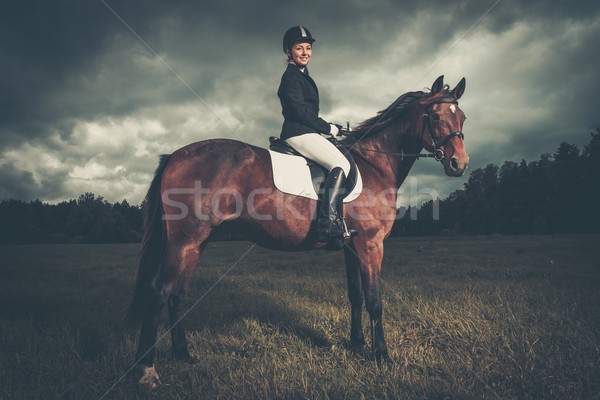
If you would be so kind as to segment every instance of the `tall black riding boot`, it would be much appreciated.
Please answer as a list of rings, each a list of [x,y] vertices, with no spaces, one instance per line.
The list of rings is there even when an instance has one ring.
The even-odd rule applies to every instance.
[[[317,232],[318,236],[317,240],[320,242],[330,242],[331,239],[342,238],[344,233],[344,228],[342,220],[343,216],[341,215],[343,208],[342,200],[345,193],[345,183],[346,177],[342,168],[336,167],[330,171],[324,183],[324,192],[318,216]]]

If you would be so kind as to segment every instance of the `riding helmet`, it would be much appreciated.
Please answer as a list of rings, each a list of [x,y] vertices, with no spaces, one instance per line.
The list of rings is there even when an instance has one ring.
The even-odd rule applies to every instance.
[[[315,40],[311,34],[309,30],[302,26],[295,26],[287,30],[283,38],[283,50],[285,54],[287,49],[291,48],[292,45],[297,42],[307,42],[312,44]]]

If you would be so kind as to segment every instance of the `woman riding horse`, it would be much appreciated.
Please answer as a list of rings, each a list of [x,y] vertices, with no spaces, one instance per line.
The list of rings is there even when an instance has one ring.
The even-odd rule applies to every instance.
[[[264,247],[288,251],[299,251],[326,247],[327,243],[319,243],[314,232],[314,221],[318,205],[314,199],[284,193],[275,188],[271,156],[266,149],[229,139],[212,139],[190,144],[162,157],[149,188],[144,205],[144,233],[134,294],[128,312],[128,321],[141,324],[135,363],[140,373],[139,385],[144,388],[155,389],[161,384],[155,366],[156,342],[161,310],[168,306],[173,355],[177,360],[193,361],[188,349],[183,318],[189,311],[184,308],[184,299],[201,255],[218,227],[226,225],[235,232]],[[451,91],[440,76],[433,84],[430,92],[409,92],[402,95],[389,107],[359,125],[344,142],[347,151],[351,152],[361,173],[363,189],[359,197],[348,205],[344,211],[347,226],[360,232],[344,248],[349,297],[351,309],[350,343],[353,348],[363,348],[366,343],[362,325],[362,309],[365,305],[370,319],[371,352],[378,364],[389,359],[384,332],[380,279],[385,238],[391,233],[397,214],[396,204],[398,188],[402,185],[421,149],[441,163],[447,176],[462,176],[470,162],[464,146],[462,128],[466,116],[457,105],[465,89],[465,78]],[[305,50],[299,61],[308,61]],[[287,124],[294,124],[293,120],[286,119]]]
[[[345,179],[349,174],[351,166],[346,157],[330,142],[320,134],[330,134],[334,136],[339,133],[341,125],[329,123],[318,116],[319,110],[319,95],[317,85],[309,75],[307,67],[312,55],[312,44],[315,40],[308,29],[302,26],[294,26],[285,33],[283,40],[283,51],[288,55],[288,66],[282,77],[278,92],[278,96],[281,102],[284,121],[282,128],[281,137],[299,153],[326,168],[330,172],[325,180],[324,197],[319,210],[317,226],[317,241],[322,242],[328,242],[333,239],[342,238],[344,231],[342,219],[338,211],[339,197],[343,195]]]

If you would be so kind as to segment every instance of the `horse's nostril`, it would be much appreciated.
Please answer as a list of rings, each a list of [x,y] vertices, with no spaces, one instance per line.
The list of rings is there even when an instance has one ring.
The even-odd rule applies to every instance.
[[[458,162],[456,158],[452,158],[450,163],[451,167],[453,170],[457,170],[459,167]]]

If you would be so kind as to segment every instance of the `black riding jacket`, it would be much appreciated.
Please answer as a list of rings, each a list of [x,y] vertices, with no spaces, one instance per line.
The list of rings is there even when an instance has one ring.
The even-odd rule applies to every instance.
[[[314,81],[308,74],[308,70],[305,67],[304,74],[297,65],[290,63],[282,76],[280,85],[278,90],[278,94],[282,107],[282,112],[284,119],[281,135],[280,135],[283,140],[306,133],[322,133],[326,134],[330,132],[331,128],[327,122],[318,116],[319,110],[319,96],[318,89]]]

